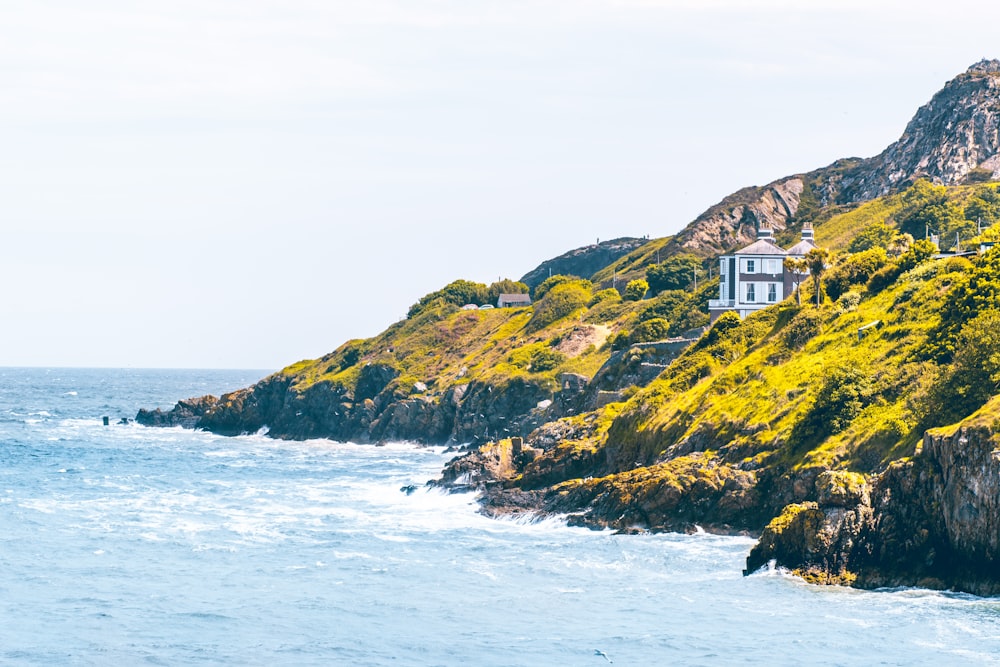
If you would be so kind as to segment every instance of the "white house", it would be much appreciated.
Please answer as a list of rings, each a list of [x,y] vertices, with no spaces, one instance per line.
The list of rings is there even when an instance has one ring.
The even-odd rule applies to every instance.
[[[713,322],[725,311],[736,311],[741,317],[781,301],[795,289],[796,284],[802,280],[803,274],[799,275],[798,282],[784,267],[784,260],[789,257],[802,258],[815,246],[812,226],[807,222],[803,227],[801,241],[788,250],[784,250],[775,244],[772,229],[764,224],[759,227],[756,241],[733,254],[720,257],[720,290],[719,299],[709,301],[709,312]]]
[[[500,294],[497,303],[497,307],[501,308],[516,307],[523,307],[531,305],[531,299],[529,295],[525,294]]]

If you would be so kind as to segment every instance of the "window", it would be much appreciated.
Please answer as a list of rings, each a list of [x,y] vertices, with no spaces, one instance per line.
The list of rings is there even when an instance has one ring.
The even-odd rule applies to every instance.
[[[727,273],[727,263],[728,263],[725,258],[722,258],[720,262],[720,275],[726,275]]]
[[[746,273],[755,273],[756,271],[755,260],[751,259],[746,259]]]
[[[754,283],[746,283],[746,297],[745,302],[750,303],[755,302],[755,287]]]
[[[774,275],[778,274],[780,272],[779,265],[779,260],[775,259],[769,259],[765,261],[765,272]]]
[[[772,303],[777,301],[777,287],[776,283],[768,283],[768,293],[767,300]]]

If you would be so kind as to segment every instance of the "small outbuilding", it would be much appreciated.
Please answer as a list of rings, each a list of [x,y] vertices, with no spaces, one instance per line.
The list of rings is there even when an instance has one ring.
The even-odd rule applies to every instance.
[[[500,294],[497,303],[497,307],[503,308],[514,307],[523,307],[530,306],[532,302],[530,296],[526,294],[517,293],[519,294]]]

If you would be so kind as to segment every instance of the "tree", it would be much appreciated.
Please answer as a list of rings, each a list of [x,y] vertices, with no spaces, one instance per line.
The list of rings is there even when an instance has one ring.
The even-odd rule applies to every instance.
[[[418,303],[413,305],[408,312],[408,317],[412,317],[420,313],[430,304],[439,299],[451,305],[460,306],[467,304],[482,304],[487,302],[487,288],[486,284],[463,280],[456,280],[437,291],[426,295],[420,299]]]
[[[813,278],[815,290],[816,302],[818,308],[822,303],[821,278],[826,269],[826,263],[829,257],[829,253],[826,249],[820,248],[814,248],[806,254],[804,259]]]
[[[826,291],[829,297],[835,301],[853,285],[864,284],[888,262],[887,253],[882,247],[875,246],[867,250],[849,255],[835,267],[828,272],[826,282]]]
[[[894,258],[899,257],[908,251],[915,241],[911,234],[905,233],[895,237],[889,244],[886,249],[887,251],[887,255]]]
[[[979,408],[1000,390],[1000,326],[1000,311],[988,308],[966,322],[956,337],[953,362],[941,381],[932,388],[928,408],[930,422],[937,424],[950,423],[964,418]]]
[[[495,304],[501,294],[526,294],[530,292],[528,285],[522,282],[519,282],[508,279],[505,279],[492,283],[487,290],[487,303]]]
[[[981,187],[976,189],[974,194],[967,202],[964,209],[965,217],[972,222],[980,223],[984,227],[988,227],[1000,221],[1000,195],[994,187]]]
[[[968,239],[975,235],[975,224],[966,218],[966,213],[958,202],[950,200],[947,188],[942,185],[935,185],[924,179],[920,179],[902,195],[903,206],[897,217],[901,231],[908,233],[917,238],[923,237],[929,232],[938,236],[943,246],[950,247],[955,241],[956,233],[963,238]]]
[[[892,242],[899,234],[896,230],[890,227],[883,222],[877,221],[864,228],[849,244],[848,249],[851,253],[861,252],[876,247],[887,249]]]
[[[624,299],[628,301],[639,301],[644,297],[649,288],[649,284],[645,280],[637,279],[627,283],[624,293]]]
[[[801,293],[799,287],[801,280],[806,274],[808,270],[808,263],[803,259],[789,257],[784,260],[784,268],[791,274],[794,285],[794,289],[796,297],[796,304],[801,307]]]
[[[588,285],[587,289],[590,289],[590,282],[576,276],[559,274],[549,277],[540,284],[536,286],[532,295],[533,299],[537,301],[543,298],[547,292],[558,285],[571,282],[584,282]]]
[[[650,290],[654,295],[663,291],[684,289],[694,281],[695,273],[701,266],[701,261],[697,256],[687,253],[681,253],[668,258],[661,263],[650,266],[647,270],[646,275]]]
[[[670,323],[666,320],[662,318],[654,318],[642,322],[634,329],[631,335],[630,342],[635,343],[662,340],[666,339],[669,335]]]

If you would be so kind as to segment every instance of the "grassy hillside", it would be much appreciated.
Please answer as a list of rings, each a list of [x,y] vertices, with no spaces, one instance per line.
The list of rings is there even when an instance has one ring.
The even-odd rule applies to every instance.
[[[256,406],[263,423],[281,422],[289,436],[314,437],[327,428],[342,428],[346,438],[363,431],[373,438],[420,432],[423,424],[434,424],[438,438],[456,434],[495,441],[479,451],[510,464],[480,468],[504,472],[501,486],[492,486],[491,506],[580,513],[580,523],[679,529],[692,523],[758,530],[788,503],[811,501],[826,471],[845,471],[863,478],[911,455],[926,429],[958,422],[987,402],[1000,381],[1000,250],[966,257],[934,258],[937,249],[914,232],[928,229],[944,238],[957,232],[966,248],[997,237],[1000,203],[996,183],[945,188],[920,181],[902,192],[846,210],[820,207],[811,211],[820,244],[832,249],[817,308],[813,279],[802,284],[802,306],[793,297],[744,319],[726,313],[688,349],[660,342],[707,323],[707,302],[717,294],[717,279],[643,295],[641,290],[608,289],[598,282],[621,266],[638,266],[664,251],[668,239],[654,240],[587,280],[557,275],[536,286],[532,306],[512,309],[464,309],[464,303],[489,301],[491,292],[521,289],[516,283],[488,286],[459,280],[421,299],[405,318],[372,339],[350,341],[328,356],[291,365],[278,374],[267,390],[288,386],[291,398],[263,393],[224,399],[233,431],[258,424],[239,420],[240,405]],[[520,459],[495,439],[515,424],[528,439]],[[585,389],[570,393],[561,374],[583,375]],[[308,415],[314,427],[296,432],[298,414]],[[552,408],[533,408],[545,396],[555,399]],[[475,459],[456,464],[475,471]],[[328,416],[346,411],[348,421]]]

